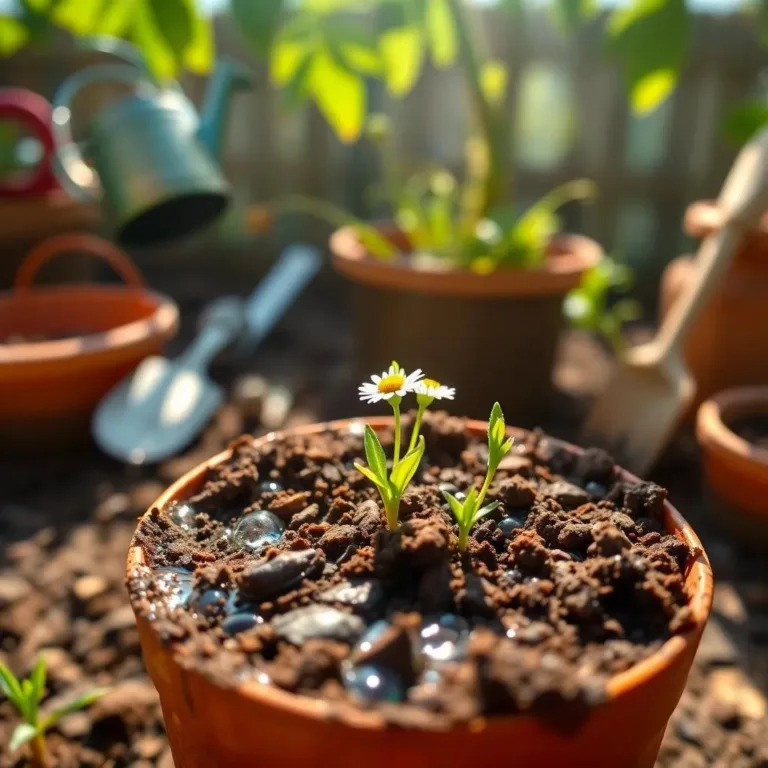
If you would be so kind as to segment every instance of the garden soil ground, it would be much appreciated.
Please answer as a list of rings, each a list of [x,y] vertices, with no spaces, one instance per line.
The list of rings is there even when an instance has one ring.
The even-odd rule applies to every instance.
[[[39,652],[46,656],[51,672],[49,706],[93,685],[111,685],[111,692],[88,711],[65,718],[50,739],[56,766],[131,766],[135,768],[172,768],[157,697],[144,672],[134,621],[123,582],[125,555],[138,517],[168,483],[246,430],[259,429],[252,406],[229,402],[199,441],[184,455],[153,469],[124,468],[88,447],[56,458],[0,458],[0,658],[17,671],[27,670]],[[701,766],[768,767],[768,722],[765,697],[768,690],[768,565],[765,558],[739,551],[710,526],[700,490],[699,466],[690,435],[686,431],[653,479],[670,489],[670,497],[702,535],[718,579],[714,611],[684,695],[670,725],[657,764],[659,768],[697,768]],[[354,392],[356,384],[346,362],[350,356],[349,338],[343,325],[317,319],[326,316],[322,296],[309,294],[248,366],[270,379],[290,386],[297,397],[288,417],[288,425],[362,412],[344,392]],[[598,347],[573,335],[565,348],[557,380],[577,398],[563,396],[551,423],[542,425],[556,435],[571,439],[584,406],[582,396],[599,388],[607,367]],[[4,750],[16,719],[6,702],[0,708],[0,768],[23,765]],[[210,282],[203,291],[199,285],[188,286],[194,301],[185,301],[185,326],[190,329],[201,299],[211,292]],[[231,385],[235,372],[222,366],[216,376]]]

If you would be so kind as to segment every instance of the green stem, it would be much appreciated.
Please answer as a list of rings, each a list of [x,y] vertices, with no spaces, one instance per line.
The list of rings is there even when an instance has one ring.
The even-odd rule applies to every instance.
[[[460,54],[471,97],[489,153],[489,166],[481,209],[484,215],[508,193],[506,188],[507,181],[506,177],[509,165],[503,140],[504,136],[499,112],[486,99],[482,85],[482,71],[483,63],[471,30],[471,20],[466,10],[463,0],[447,0],[447,4],[451,12],[458,38]]]
[[[462,553],[466,551],[467,546],[468,542],[469,528],[462,527],[460,528],[459,543],[459,549]]]
[[[477,509],[479,509],[483,506],[483,502],[493,478],[495,474],[496,469],[489,466],[487,471],[485,480],[478,495],[477,502]]]
[[[401,437],[401,417],[399,403],[399,398],[395,397],[390,399],[394,413],[394,445],[393,468],[397,465],[400,459]]]
[[[389,530],[396,530],[398,526],[400,497],[393,497],[389,502],[385,504],[385,510],[387,519],[387,523]]]
[[[33,764],[41,768],[45,768],[48,764],[48,760],[44,737],[42,734],[37,734],[31,742],[31,747]]]
[[[418,438],[422,420],[426,405],[419,404],[416,418],[414,424],[409,446],[409,453],[415,449]]]

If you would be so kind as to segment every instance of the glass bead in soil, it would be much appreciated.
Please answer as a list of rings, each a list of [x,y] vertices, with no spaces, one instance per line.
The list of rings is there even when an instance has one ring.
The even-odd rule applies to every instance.
[[[466,620],[453,614],[445,614],[435,619],[429,619],[424,622],[420,632],[420,651],[433,662],[447,662],[461,660],[466,654],[467,646],[470,634],[470,626]]]
[[[524,528],[527,517],[527,513],[522,514],[509,514],[502,518],[497,524],[497,526],[505,536],[509,536],[521,529]]]
[[[257,487],[257,492],[261,495],[268,493],[277,493],[280,491],[284,490],[284,486],[277,482],[273,480],[266,480],[259,483]]]
[[[183,530],[188,531],[196,527],[195,518],[197,511],[192,505],[186,502],[176,501],[172,501],[165,509],[166,514],[171,521]]]
[[[598,497],[602,498],[606,496],[608,492],[608,488],[600,483],[594,481],[590,481],[585,484],[584,489],[589,494],[594,497]]]
[[[457,488],[458,487],[451,483],[441,483],[438,487],[441,493],[449,493],[456,497],[458,501],[462,501],[466,499],[466,493]]]
[[[237,522],[232,532],[232,538],[235,543],[252,551],[256,551],[267,545],[275,545],[280,539],[284,530],[283,522],[275,515],[267,511],[255,511],[247,514]]]
[[[154,570],[154,574],[160,577],[161,583],[165,584],[168,592],[167,606],[170,610],[186,604],[192,592],[192,573],[186,569],[174,567],[162,567]]]
[[[361,699],[374,702],[397,702],[403,700],[405,693],[403,684],[395,673],[383,667],[370,665],[351,666],[343,672],[343,682],[348,692]]]

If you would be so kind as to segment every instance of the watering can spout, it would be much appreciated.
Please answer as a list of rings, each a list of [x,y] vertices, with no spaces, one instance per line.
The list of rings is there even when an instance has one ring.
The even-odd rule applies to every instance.
[[[197,137],[214,159],[220,158],[233,96],[236,91],[252,87],[253,79],[249,70],[237,62],[225,58],[218,63],[209,83],[202,109]]]

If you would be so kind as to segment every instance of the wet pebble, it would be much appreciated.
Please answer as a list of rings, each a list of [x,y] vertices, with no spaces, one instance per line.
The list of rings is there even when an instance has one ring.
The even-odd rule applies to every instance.
[[[522,515],[508,515],[501,519],[497,524],[497,526],[505,536],[510,536],[520,529],[524,528],[526,521],[526,516]]]
[[[345,613],[339,610],[315,605],[295,609],[285,614],[275,617],[272,621],[272,625],[278,636],[298,646],[311,639],[316,638],[335,640],[352,643],[361,635],[365,627],[363,621],[357,616]]]
[[[588,502],[590,498],[587,491],[573,484],[563,480],[557,480],[544,488],[544,491],[564,507],[576,507]]]
[[[389,670],[369,665],[362,665],[346,669],[343,674],[343,681],[346,689],[356,697],[365,701],[376,702],[398,702],[404,699],[405,692],[403,684],[395,673]]]
[[[590,496],[595,497],[604,498],[608,492],[608,488],[602,484],[595,481],[588,481],[585,486],[585,490]]]
[[[384,599],[384,590],[380,582],[376,580],[355,581],[343,581],[318,595],[318,601],[326,603],[338,603],[355,608],[366,609],[372,609]]]
[[[248,612],[235,613],[227,617],[221,624],[223,631],[230,635],[234,635],[249,630],[258,625],[264,623],[264,619],[257,614]]]
[[[173,501],[164,510],[168,518],[177,526],[186,531],[196,527],[195,518],[197,512],[191,504],[185,502]]]
[[[457,661],[465,656],[470,632],[470,628],[467,622],[461,617],[450,614],[446,614],[436,619],[425,622],[420,632],[421,652],[432,660],[438,662]]]
[[[279,541],[284,530],[284,526],[280,518],[270,512],[264,511],[256,511],[248,514],[239,520],[232,532],[232,538],[235,543],[252,551],[256,551],[267,545],[274,545]]]
[[[245,600],[261,601],[286,592],[311,574],[323,571],[324,559],[316,550],[308,549],[300,551],[283,553],[271,560],[258,562],[246,568],[239,576],[239,588]]]

